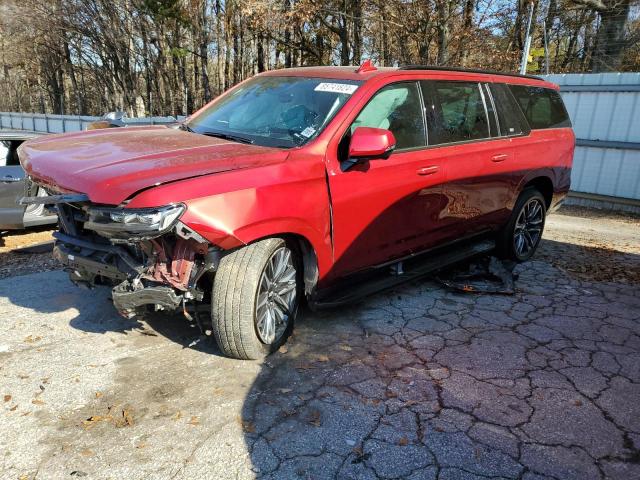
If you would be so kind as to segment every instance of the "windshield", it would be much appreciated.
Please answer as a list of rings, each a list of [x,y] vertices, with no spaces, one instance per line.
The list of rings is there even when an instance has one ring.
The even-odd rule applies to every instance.
[[[268,76],[253,78],[224,96],[188,122],[187,128],[196,133],[212,135],[259,145],[289,148],[303,145],[318,135],[360,85],[359,81],[325,79],[317,78]]]

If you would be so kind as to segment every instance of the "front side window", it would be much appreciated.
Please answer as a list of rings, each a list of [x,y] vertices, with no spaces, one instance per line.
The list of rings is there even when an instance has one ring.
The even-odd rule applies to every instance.
[[[447,81],[424,81],[429,141],[429,145],[434,145],[489,138],[489,125],[485,106],[478,83]]]
[[[571,127],[571,123],[561,98],[558,92],[549,88],[515,85],[509,85],[509,89],[515,98],[532,129],[537,129]]]
[[[196,133],[240,140],[265,146],[289,148],[303,145],[318,135],[358,88],[360,81],[299,77],[257,76],[222,96],[203,111],[188,122],[186,127]]]
[[[419,147],[424,147],[426,143],[426,137],[420,97],[417,82],[404,82],[389,85],[378,91],[360,113],[351,126],[351,133],[358,127],[370,127],[390,130],[394,134],[396,141],[396,150]]]

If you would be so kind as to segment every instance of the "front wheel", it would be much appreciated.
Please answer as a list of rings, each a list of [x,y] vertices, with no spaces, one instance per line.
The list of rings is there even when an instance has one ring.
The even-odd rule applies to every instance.
[[[535,252],[541,240],[546,218],[546,203],[544,198],[538,190],[531,188],[523,191],[515,205],[510,220],[500,233],[498,240],[498,256],[519,262],[523,262],[531,258]]]
[[[215,276],[212,294],[212,316],[213,332],[219,347],[225,355],[240,359],[260,359],[278,349],[286,340],[291,333],[298,310],[300,295],[300,271],[295,253],[282,238],[271,238],[254,243],[223,257]]]

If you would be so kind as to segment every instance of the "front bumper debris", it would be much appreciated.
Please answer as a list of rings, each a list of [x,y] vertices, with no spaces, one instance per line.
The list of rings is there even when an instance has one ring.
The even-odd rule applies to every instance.
[[[100,284],[113,286],[112,297],[114,305],[120,314],[128,318],[141,314],[149,307],[159,310],[175,311],[181,308],[186,314],[187,302],[201,302],[208,291],[208,280],[200,282],[205,274],[216,270],[222,253],[217,247],[210,246],[201,236],[181,224],[174,231],[168,232],[159,237],[147,240],[134,239],[116,243],[83,228],[81,212],[62,208],[65,214],[64,232],[55,232],[54,257],[65,265],[71,281],[80,286],[90,288]]]
[[[183,295],[178,295],[174,289],[170,287],[161,285],[143,286],[140,281],[136,283],[126,280],[113,288],[112,293],[113,304],[117,311],[123,316],[127,318],[133,317],[139,313],[140,309],[147,305],[154,305],[157,310],[175,310],[180,306],[183,301]]]
[[[129,276],[120,270],[115,266],[96,259],[73,252],[64,244],[56,243],[53,250],[53,256],[61,263],[67,266],[67,270],[72,281],[77,285],[89,287],[95,283],[98,276],[120,281],[126,280]]]

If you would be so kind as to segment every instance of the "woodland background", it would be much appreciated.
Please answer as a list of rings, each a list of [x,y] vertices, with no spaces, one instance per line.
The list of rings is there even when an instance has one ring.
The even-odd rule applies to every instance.
[[[236,83],[259,72],[282,67],[318,65],[356,65],[368,57],[378,66],[410,64],[462,66],[517,72],[525,40],[528,1],[520,0],[93,0],[0,0],[0,110],[47,113],[99,115],[119,109],[133,116],[189,114]],[[544,72],[543,24],[545,20],[551,73],[572,72],[640,71],[640,0],[542,0],[534,3],[533,39],[528,72]]]

